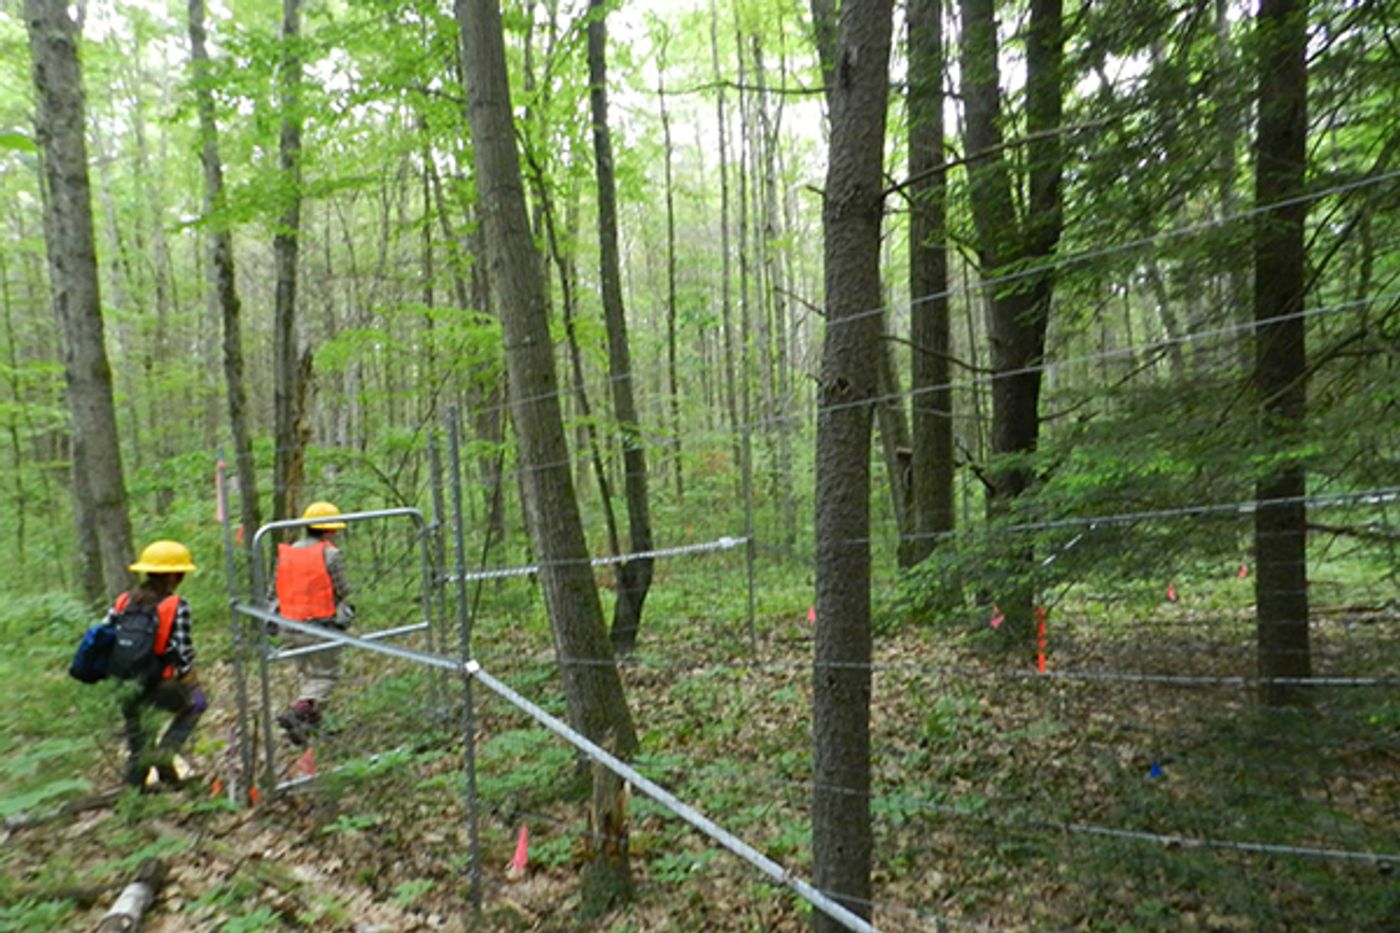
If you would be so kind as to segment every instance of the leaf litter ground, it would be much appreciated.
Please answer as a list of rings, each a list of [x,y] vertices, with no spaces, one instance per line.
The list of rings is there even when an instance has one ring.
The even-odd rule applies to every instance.
[[[1316,858],[1207,845],[1204,840],[1393,854],[1397,847],[1397,705],[1382,689],[1324,691],[1308,714],[1265,715],[1241,687],[1028,676],[1030,665],[989,647],[987,639],[909,626],[877,639],[872,712],[875,923],[882,929],[1382,929],[1400,910],[1390,862]],[[347,710],[317,752],[320,781],[255,807],[235,810],[209,794],[207,779],[218,771],[234,712],[223,702],[205,719],[192,758],[206,779],[176,793],[122,796],[113,803],[4,833],[0,929],[27,929],[46,916],[54,929],[90,929],[142,856],[166,857],[172,874],[145,930],[799,930],[808,914],[797,900],[642,797],[633,796],[631,842],[638,888],[637,902],[596,921],[576,920],[578,876],[586,839],[585,786],[573,754],[503,704],[477,692],[483,912],[469,909],[461,746],[450,711],[427,708],[428,681],[374,658],[351,658],[338,702]],[[701,618],[654,622],[623,678],[643,742],[640,770],[796,873],[810,878],[810,624],[805,610],[760,617],[756,645]],[[1252,670],[1251,628],[1245,618],[1194,625],[1190,609],[1173,607],[1168,626],[1112,625],[1097,614],[1055,619],[1050,670],[1232,677]],[[485,667],[550,709],[563,713],[547,633],[486,618],[480,636]],[[1392,619],[1318,619],[1313,633],[1319,667],[1358,676],[1383,673],[1396,656]],[[110,785],[120,761],[114,736],[87,777],[95,788]],[[508,870],[523,825],[529,829],[529,865],[522,874]],[[226,665],[205,675],[219,698],[236,695]]]

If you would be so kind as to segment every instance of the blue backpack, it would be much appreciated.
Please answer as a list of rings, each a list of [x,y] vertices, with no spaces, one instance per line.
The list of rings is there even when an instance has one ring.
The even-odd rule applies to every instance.
[[[87,629],[81,639],[70,664],[69,674],[80,682],[91,684],[106,679],[109,673],[109,664],[116,637],[116,628],[104,624],[100,624]]]

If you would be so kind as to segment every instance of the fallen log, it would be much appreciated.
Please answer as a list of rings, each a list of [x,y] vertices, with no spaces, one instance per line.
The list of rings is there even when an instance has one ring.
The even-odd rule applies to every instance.
[[[163,861],[152,858],[141,862],[135,877],[125,888],[96,928],[96,933],[123,933],[137,929],[146,910],[154,900],[166,878],[167,868]]]

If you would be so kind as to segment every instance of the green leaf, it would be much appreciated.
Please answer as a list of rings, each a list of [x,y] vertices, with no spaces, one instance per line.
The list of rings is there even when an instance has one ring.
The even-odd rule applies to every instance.
[[[21,133],[9,131],[0,132],[0,149],[5,149],[15,151],[34,153],[38,153],[38,147],[33,140]]]

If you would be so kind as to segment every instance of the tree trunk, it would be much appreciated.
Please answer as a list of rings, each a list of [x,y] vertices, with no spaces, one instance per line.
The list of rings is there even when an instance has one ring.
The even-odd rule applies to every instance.
[[[882,169],[892,12],[890,0],[848,0],[842,5],[836,60],[829,70],[835,82],[829,89],[831,135],[823,208],[825,279],[827,319],[820,378],[816,476],[816,639],[813,681],[814,787],[812,824],[814,883],[861,917],[870,917],[872,838],[869,801],[870,769],[871,632],[869,514],[872,407],[881,337],[880,318],[867,312],[881,304],[880,251]],[[813,929],[832,932],[842,928],[824,914],[813,914]]]
[[[1305,284],[1305,203],[1299,196],[1305,191],[1307,123],[1307,0],[1261,0],[1257,18],[1260,58],[1255,197],[1257,210],[1254,233],[1254,317],[1256,324],[1255,380],[1261,403],[1260,422],[1262,436],[1291,447],[1302,442],[1306,409]],[[1260,504],[1254,518],[1256,618],[1259,674],[1263,678],[1305,678],[1310,676],[1309,611],[1306,548],[1306,476],[1302,465],[1285,462],[1259,478],[1255,492]],[[1261,696],[1270,707],[1304,703],[1304,689],[1296,685],[1265,682]],[[1290,198],[1293,203],[1269,208]]]
[[[881,452],[889,484],[891,507],[897,530],[897,560],[901,567],[912,566],[913,503],[912,498],[912,452],[908,426],[903,405],[903,397],[893,352],[893,346],[888,334],[889,313],[880,313],[879,318],[881,338],[876,356],[878,400],[875,407],[875,424],[879,434]]]
[[[636,750],[637,739],[603,623],[601,606],[588,558],[560,412],[543,281],[528,224],[514,133],[500,11],[497,0],[457,0],[456,13],[466,49],[465,73],[486,259],[499,300],[507,354],[512,414],[518,432],[527,522],[539,562],[571,722],[593,741],[627,756]],[[595,850],[596,871],[588,873],[588,884],[607,885],[619,898],[630,894],[631,882],[624,846],[611,839]],[[594,799],[613,799],[608,789],[597,785],[618,780],[608,772],[596,772]],[[596,902],[594,893],[585,892],[584,901]]]
[[[600,250],[600,279],[609,351],[609,373],[616,419],[622,437],[625,497],[628,505],[629,547],[632,553],[652,551],[653,545],[649,512],[647,467],[634,398],[630,356],[621,286],[614,168],[610,133],[607,120],[605,0],[590,0],[588,31],[588,51],[591,109],[598,192],[598,215]],[[614,648],[625,654],[635,648],[644,602],[649,591],[654,561],[648,556],[625,560],[619,568],[617,597],[611,633]]]
[[[781,504],[783,541],[790,546],[796,540],[797,510],[792,481],[792,442],[793,420],[788,415],[793,409],[790,387],[787,324],[788,319],[787,300],[788,286],[779,243],[782,235],[777,179],[777,158],[779,110],[777,119],[770,117],[770,97],[761,45],[756,35],[752,42],[759,117],[759,156],[762,162],[762,227],[761,242],[764,274],[767,283],[765,307],[772,307],[771,325],[767,330],[767,345],[771,347],[771,372],[765,385],[769,385],[765,415],[767,429],[777,434],[777,450],[772,472],[773,491]]]
[[[302,395],[296,382],[299,375],[296,315],[301,193],[300,155],[303,119],[300,112],[301,58],[298,46],[300,39],[300,0],[283,0],[282,58],[278,79],[282,115],[280,132],[281,212],[273,244],[275,273],[274,376],[275,438],[273,520],[293,518],[296,506],[292,493],[294,465],[299,461],[297,399]]]
[[[210,81],[210,66],[206,48],[205,9],[203,0],[188,0],[188,26],[191,45],[191,61],[201,137],[201,159],[204,175],[204,206],[208,235],[210,285],[222,316],[224,371],[245,542],[251,557],[252,533],[261,523],[251,436],[248,424],[246,391],[243,378],[244,362],[241,337],[241,304],[237,293],[232,237],[224,215],[225,202],[215,109]]]
[[[667,238],[667,366],[675,484],[678,502],[684,499],[684,484],[682,458],[681,410],[677,358],[677,271],[673,168],[673,146],[664,79],[666,44],[664,41],[659,52],[658,73],[658,107],[663,130],[664,168]]]
[[[1013,198],[1013,180],[1003,145],[994,0],[962,0],[963,25],[961,71],[966,124],[965,134],[971,205],[983,277],[994,280],[1024,264],[1040,264],[1054,252],[1062,226],[1060,179],[1064,162],[1057,133],[1062,106],[1062,55],[1061,0],[1032,0],[1026,55],[1027,79],[1026,103],[1028,202],[1024,218],[1018,218]],[[999,460],[990,471],[989,515],[1004,514],[1012,501],[1030,487],[1034,475],[1024,459],[1034,452],[1038,441],[1042,361],[1054,278],[1049,269],[991,287],[987,327],[993,367],[991,455]],[[1017,545],[1013,555],[1021,571],[996,599],[1009,624],[1003,628],[1010,640],[1030,636],[1032,629],[1032,549]]]
[[[909,116],[910,273],[912,429],[911,472],[914,535],[904,556],[909,567],[928,557],[937,543],[936,536],[954,529],[954,460],[950,355],[951,351],[946,236],[946,170],[942,169],[944,149],[942,0],[911,0],[908,14],[910,71],[907,105]]]
[[[84,597],[95,604],[128,586],[132,541],[112,391],[112,377],[105,347],[92,223],[86,144],[82,71],[78,55],[78,30],[65,4],[56,0],[26,0],[25,10],[36,95],[36,133],[42,155],[45,202],[45,229],[53,307],[62,333],[67,394],[71,415],[72,473],[74,484],[74,511]]]
[[[724,396],[730,429],[735,435],[733,442],[733,459],[736,469],[742,469],[743,451],[738,437],[740,426],[735,379],[735,339],[733,315],[730,231],[730,204],[726,96],[722,85],[718,44],[718,12],[715,2],[711,0],[710,40],[712,69],[716,86],[716,119],[718,128],[720,197],[721,296],[722,350],[724,373]]]

